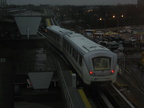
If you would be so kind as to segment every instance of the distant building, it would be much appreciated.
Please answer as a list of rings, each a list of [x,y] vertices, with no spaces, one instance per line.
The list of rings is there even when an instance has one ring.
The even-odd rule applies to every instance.
[[[7,0],[0,0],[0,7],[5,7],[7,3]]]
[[[141,6],[144,5],[144,0],[138,0],[137,3],[137,5]]]

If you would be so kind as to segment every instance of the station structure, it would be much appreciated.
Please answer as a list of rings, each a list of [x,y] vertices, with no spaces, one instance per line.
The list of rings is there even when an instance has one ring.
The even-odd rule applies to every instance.
[[[63,72],[59,63],[57,62],[56,61],[57,67],[59,80],[61,88],[62,88],[65,99],[65,100],[67,107],[68,108],[91,108],[91,106],[83,90],[81,89],[77,89],[76,86],[76,74],[74,74],[71,72]],[[38,32],[38,28],[42,19],[42,15],[40,14],[29,11],[27,11],[22,14],[14,14],[14,18],[18,27],[20,33],[22,37],[21,38],[27,37],[25,38],[30,41],[31,37],[36,36]],[[54,72],[45,72],[37,73],[39,72],[34,72],[32,73],[28,73],[28,75],[33,84],[33,86],[34,90],[39,89],[48,89],[49,85],[52,81],[58,81],[52,79],[53,75]],[[39,34],[41,37],[45,37],[45,36],[39,33]],[[2,94],[2,91],[0,91],[0,94]],[[5,108],[10,108],[9,106]],[[3,100],[6,101],[10,101],[8,100]],[[2,78],[1,80],[0,82],[2,82]],[[0,102],[0,104],[4,104],[2,103]],[[3,60],[2,58],[1,60]],[[11,83],[10,85],[12,85]],[[12,103],[11,104],[12,106]]]
[[[55,61],[55,65],[57,70],[58,75],[58,79],[53,79],[54,72],[50,71],[51,72],[43,72],[37,73],[39,72],[28,73],[28,75],[33,84],[34,91],[36,89],[48,89],[51,82],[54,82],[55,85],[57,81],[60,83],[60,87],[62,88],[62,92],[64,95],[65,100],[67,107],[68,108],[92,108],[92,107],[87,98],[82,88],[78,88],[76,87],[77,83],[76,74],[69,71],[70,70],[64,71],[61,68],[61,67],[60,63],[57,61]],[[42,19],[45,18],[46,24],[48,26],[55,24],[59,25],[56,21],[56,19],[52,20],[52,15],[51,15],[48,17],[49,12],[46,11],[46,14],[43,14],[32,11],[24,11],[26,12],[13,14],[13,16],[15,20],[22,38],[26,37],[27,40],[29,40],[33,37],[36,37],[32,39],[36,39],[37,34],[38,35],[44,38],[46,36],[44,35],[38,31],[38,27],[40,26],[41,22]],[[1,62],[5,62],[5,59],[3,58],[0,59]],[[2,94],[2,91],[0,91],[0,94]],[[0,80],[1,82],[3,81],[1,80]],[[2,104],[1,101],[0,104]],[[10,85],[12,85],[11,83]],[[8,106],[7,108],[9,108]]]
[[[144,6],[144,1],[142,0],[138,0],[137,3],[138,6]]]

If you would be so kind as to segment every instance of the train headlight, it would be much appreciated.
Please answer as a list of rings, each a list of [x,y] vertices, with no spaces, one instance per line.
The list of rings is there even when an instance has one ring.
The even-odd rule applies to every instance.
[[[91,75],[95,75],[94,72],[90,71],[89,74]]]
[[[116,72],[113,70],[111,70],[111,73],[114,74]]]

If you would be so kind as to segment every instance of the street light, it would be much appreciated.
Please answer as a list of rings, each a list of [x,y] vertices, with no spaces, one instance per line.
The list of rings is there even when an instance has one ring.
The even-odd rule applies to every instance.
[[[120,18],[124,18],[124,15],[122,13],[121,15],[116,17],[114,14],[112,17],[114,19],[116,19],[116,25],[117,23],[116,27],[117,25],[117,31],[119,27]]]
[[[125,16],[122,14],[121,17],[122,18]]]
[[[103,20],[100,16],[99,20],[102,21]]]
[[[104,18],[100,17],[99,20],[100,22],[101,20],[104,24],[104,28],[106,28],[106,18]]]
[[[117,16],[113,15],[112,18],[115,18]]]

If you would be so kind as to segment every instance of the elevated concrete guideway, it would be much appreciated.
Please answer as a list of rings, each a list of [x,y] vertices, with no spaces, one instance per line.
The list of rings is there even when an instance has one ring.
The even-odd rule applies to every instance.
[[[88,100],[87,100],[85,95],[81,88],[79,91],[76,87],[76,77],[75,75],[70,73],[71,72],[64,71],[66,72],[62,72],[58,64],[58,75],[60,80],[59,81],[61,85],[65,97],[65,101],[67,104],[67,108],[90,108],[90,107],[86,105],[85,100],[88,104]],[[18,42],[20,41],[21,42],[25,41],[26,43],[26,44],[30,41],[31,37],[36,37],[39,33],[38,34],[38,29],[39,27],[43,16],[36,12],[34,15],[34,12],[30,11],[26,11],[24,12],[19,14],[19,13],[14,15],[16,23],[20,34],[22,36],[15,39]],[[14,104],[10,99],[14,98],[11,96],[7,102],[9,106],[6,107],[9,108],[13,108],[13,107],[17,108],[21,107],[18,105],[20,104],[23,106],[28,107],[32,106],[33,107],[38,107],[38,106],[43,108],[48,107],[44,105],[40,106],[40,104],[36,103],[34,104],[33,102],[32,104],[23,102],[16,102],[14,107],[13,103]],[[37,75],[39,75],[39,73],[35,72],[37,73],[29,74],[31,78],[37,79]],[[34,87],[39,88],[45,88],[46,86],[46,90],[49,86],[49,85],[44,86],[46,85],[41,86],[39,83],[38,85],[34,85]],[[52,74],[48,77],[45,77],[50,79],[48,80],[43,80],[45,83],[45,81],[49,83],[52,79],[53,73],[50,73]],[[56,19],[52,18],[50,18],[50,20],[52,24],[56,24]],[[9,90],[5,91],[6,92],[1,91],[0,94],[5,93],[6,95],[9,91],[10,94]],[[21,45],[26,46],[22,43],[19,43],[16,45]],[[13,76],[11,75],[12,76],[7,76],[7,79],[9,79]],[[13,41],[14,39],[14,38],[11,38],[8,40]],[[44,71],[44,74],[48,74],[47,71]],[[11,84],[7,85],[9,88],[9,85],[12,86],[11,82],[8,82]],[[22,37],[28,37],[24,40],[21,40],[24,38]],[[36,38],[33,38],[34,42],[36,41]],[[39,79],[43,78],[43,74],[41,78],[41,75]],[[21,69],[19,64],[18,69]],[[4,71],[0,73],[3,74],[5,71],[4,69]],[[3,80],[0,81],[2,84],[3,82]],[[2,66],[5,63],[1,63]],[[4,100],[2,103],[6,103]],[[21,48],[22,47],[19,47],[19,51]],[[42,36],[40,37],[46,37],[44,36],[40,35]],[[35,82],[34,79],[32,83]],[[28,47],[31,47],[29,44]],[[33,45],[32,41],[31,44]],[[3,57],[2,60],[0,61],[3,61]],[[4,106],[3,104],[2,108]],[[9,70],[5,70],[7,71]],[[3,94],[2,96],[4,96]],[[34,99],[33,97],[32,99]],[[20,73],[20,70],[19,71]]]
[[[67,71],[62,71],[60,66],[59,62],[57,63],[58,73],[59,79],[61,87],[63,91],[67,107],[68,108],[91,108],[91,106],[86,96],[85,95],[85,94],[82,89],[77,89],[76,86],[76,75],[71,72]]]

